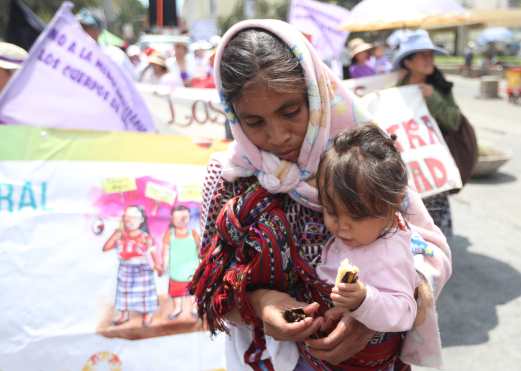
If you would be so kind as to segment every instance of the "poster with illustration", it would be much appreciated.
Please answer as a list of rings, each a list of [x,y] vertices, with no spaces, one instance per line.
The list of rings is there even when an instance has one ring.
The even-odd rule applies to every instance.
[[[226,150],[226,143],[217,141],[202,145],[194,143],[191,138],[154,134],[52,130],[20,126],[0,126],[0,136],[6,139],[0,150],[0,264],[2,268],[0,317],[0,371],[30,370],[90,371],[103,370],[212,370],[224,367],[223,335],[212,338],[196,315],[193,299],[187,292],[187,285],[199,261],[201,186],[208,160],[213,152]]]

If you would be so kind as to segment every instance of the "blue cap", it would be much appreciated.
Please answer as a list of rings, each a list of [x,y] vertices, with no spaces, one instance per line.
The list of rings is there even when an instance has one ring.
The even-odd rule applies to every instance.
[[[399,43],[399,48],[394,57],[393,62],[393,69],[398,69],[400,66],[400,62],[405,58],[417,52],[431,50],[437,54],[449,54],[443,49],[435,46],[430,38],[426,30],[419,29],[403,35],[403,37]]]
[[[85,25],[83,26],[93,27],[98,29],[100,30],[104,29],[102,20],[98,17],[91,11],[85,8],[83,8],[76,14],[76,18],[80,24]]]

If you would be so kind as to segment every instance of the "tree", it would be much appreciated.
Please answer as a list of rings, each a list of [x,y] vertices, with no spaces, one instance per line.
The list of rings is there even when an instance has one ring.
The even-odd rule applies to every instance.
[[[50,21],[52,17],[63,2],[63,0],[22,0],[25,4],[29,6],[33,12],[41,18],[45,22]],[[8,19],[8,12],[10,0],[0,0],[0,37],[4,35]],[[78,11],[84,7],[96,7],[100,5],[100,0],[71,0],[75,4],[74,11]]]
[[[117,5],[116,14],[117,12],[116,19],[109,25],[109,29],[116,34],[122,34],[123,26],[126,24],[131,24],[136,38],[144,28],[146,20],[147,10],[141,2],[137,0],[118,0],[113,2]]]

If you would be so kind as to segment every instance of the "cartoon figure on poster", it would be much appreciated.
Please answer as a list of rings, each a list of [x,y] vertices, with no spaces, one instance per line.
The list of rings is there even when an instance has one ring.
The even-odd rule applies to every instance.
[[[181,185],[170,179],[147,176],[121,176],[102,179],[101,186],[94,188],[92,192],[96,213],[90,219],[90,229],[100,242],[100,249],[104,252],[114,251],[117,258],[117,272],[107,272],[107,278],[114,289],[108,290],[110,301],[105,305],[97,328],[98,333],[111,338],[117,337],[134,340],[192,331],[203,330],[203,325],[195,316],[196,309],[193,297],[188,295],[186,287],[199,262],[198,249],[200,238],[197,228],[200,211],[200,201],[199,181]],[[115,300],[111,295],[115,291]]]
[[[103,246],[104,253],[116,248],[119,259],[115,305],[115,309],[120,313],[113,321],[113,325],[120,325],[130,320],[130,311],[142,314],[142,326],[147,327],[151,325],[153,313],[158,309],[158,298],[155,281],[154,269],[160,273],[161,267],[157,264],[154,252],[154,243],[149,233],[146,214],[144,208],[138,205],[133,205],[126,208],[122,217],[121,227],[115,230]]]
[[[167,268],[169,276],[168,293],[173,302],[174,307],[172,312],[168,315],[168,319],[173,320],[177,319],[183,312],[183,307],[188,305],[192,317],[197,318],[196,308],[193,301],[193,297],[188,295],[187,286],[193,274],[199,263],[199,256],[198,247],[200,244],[200,237],[197,231],[190,227],[191,213],[190,208],[184,205],[177,205],[172,209],[170,225],[164,235],[163,240],[163,244],[164,264]]]

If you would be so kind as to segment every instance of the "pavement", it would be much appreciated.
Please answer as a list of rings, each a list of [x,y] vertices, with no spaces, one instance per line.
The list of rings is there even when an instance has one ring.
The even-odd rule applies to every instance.
[[[521,181],[521,106],[507,102],[503,82],[499,99],[479,99],[479,79],[471,79],[448,75],[449,80],[455,83],[454,92],[455,98],[462,111],[477,130],[478,141],[510,153],[512,157],[494,176],[471,180],[461,192],[451,197],[455,236],[451,244],[453,256],[453,275],[437,301],[443,348],[444,370],[456,371],[477,370],[521,370]],[[415,366],[414,370],[429,370]]]

